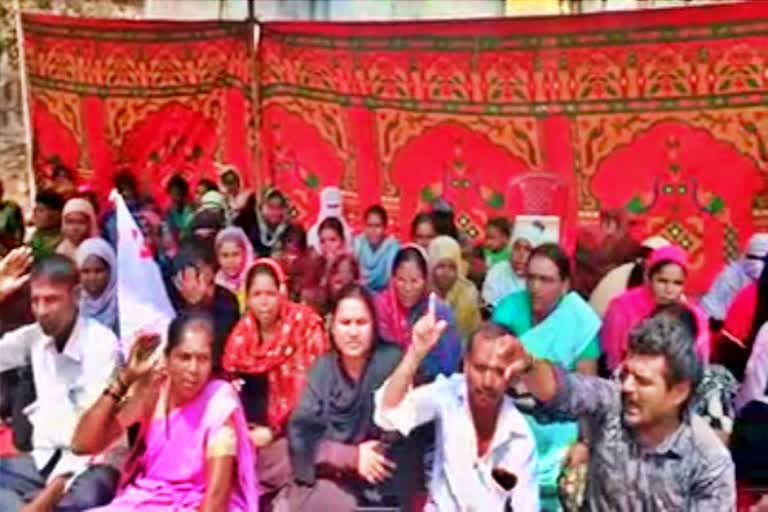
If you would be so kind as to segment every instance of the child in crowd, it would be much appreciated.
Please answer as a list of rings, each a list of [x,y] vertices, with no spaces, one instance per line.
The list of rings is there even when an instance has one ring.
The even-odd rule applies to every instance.
[[[496,217],[489,220],[486,226],[485,240],[483,253],[486,265],[488,269],[497,263],[509,260],[510,256],[510,242],[511,230],[509,222],[506,218],[500,217]]]

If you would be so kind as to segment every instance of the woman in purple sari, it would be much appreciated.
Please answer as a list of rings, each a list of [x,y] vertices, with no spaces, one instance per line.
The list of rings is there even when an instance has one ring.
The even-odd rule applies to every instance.
[[[142,336],[135,341],[128,366],[118,374],[100,398],[82,418],[74,436],[73,447],[79,453],[96,455],[120,438],[129,426],[139,424],[139,435],[123,474],[120,489],[111,504],[94,510],[100,512],[126,512],[136,510],[147,512],[173,511],[184,512],[254,512],[258,510],[258,491],[254,473],[254,456],[249,440],[243,411],[237,393],[228,382],[211,378],[211,349],[213,330],[211,318],[201,313],[186,313],[175,319],[169,328],[164,371],[157,370],[154,355],[157,336]]]

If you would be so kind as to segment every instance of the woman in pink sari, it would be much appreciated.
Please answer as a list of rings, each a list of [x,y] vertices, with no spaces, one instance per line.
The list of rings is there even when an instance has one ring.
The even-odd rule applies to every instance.
[[[646,281],[645,285],[630,289],[612,300],[605,314],[600,335],[601,346],[606,356],[608,371],[614,371],[623,360],[627,348],[629,333],[642,320],[650,316],[657,306],[681,302],[686,303],[695,315],[699,334],[696,340],[697,351],[705,364],[709,361],[710,349],[710,336],[707,317],[698,306],[687,301],[683,293],[689,269],[687,255],[683,249],[675,245],[668,245],[654,250],[646,261]]]
[[[227,382],[211,378],[211,346],[213,338],[213,323],[204,313],[185,313],[171,323],[165,350],[166,364],[162,372],[156,370],[158,336],[141,336],[135,341],[128,366],[118,374],[97,402],[83,416],[74,436],[73,449],[81,454],[98,454],[122,436],[128,426],[139,424],[139,435],[122,477],[120,489],[111,504],[94,510],[101,512],[126,512],[136,510],[147,512],[175,511],[180,512],[250,512],[258,510],[258,491],[253,470],[254,460],[243,411],[235,389]]]

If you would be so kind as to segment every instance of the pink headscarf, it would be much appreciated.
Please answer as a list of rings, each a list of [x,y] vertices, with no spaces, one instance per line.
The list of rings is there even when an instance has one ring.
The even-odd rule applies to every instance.
[[[216,284],[224,287],[235,294],[242,293],[244,289],[246,276],[254,261],[254,251],[251,243],[242,229],[238,227],[231,226],[224,229],[218,233],[215,242],[215,247],[217,254],[222,244],[226,242],[234,242],[240,245],[243,252],[243,260],[238,273],[233,276],[226,273],[223,269],[219,269],[215,277]]]
[[[660,247],[652,251],[646,261],[646,271],[649,271],[659,264],[662,263],[674,263],[680,266],[687,274],[689,269],[689,265],[687,253],[681,248],[679,246],[670,244],[665,246]]]
[[[615,370],[623,360],[626,354],[630,331],[643,320],[649,317],[658,305],[648,284],[627,291],[612,300],[605,314],[600,334],[602,348],[605,353],[609,370]],[[687,274],[689,269],[687,255],[683,249],[675,245],[666,245],[653,251],[646,261],[646,270],[648,271],[661,263],[674,263],[680,265]],[[689,307],[696,318],[698,334],[696,341],[696,349],[703,362],[708,363],[710,354],[710,335],[707,317],[697,305],[682,297],[681,301]]]

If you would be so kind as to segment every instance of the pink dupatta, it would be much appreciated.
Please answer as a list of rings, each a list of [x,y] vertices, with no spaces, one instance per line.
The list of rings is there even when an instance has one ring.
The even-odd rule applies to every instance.
[[[117,512],[139,510],[146,512],[157,512],[171,510],[182,512],[198,511],[205,494],[206,486],[205,458],[208,438],[232,418],[234,423],[237,441],[237,479],[233,486],[230,504],[224,512],[258,512],[258,487],[254,472],[254,454],[250,443],[244,414],[236,392],[230,384],[221,380],[211,380],[195,399],[182,407],[169,412],[166,417],[164,409],[165,399],[158,400],[153,418],[143,425],[140,441],[145,448],[133,467],[128,468],[125,475],[128,479],[111,505],[96,510],[103,512]],[[167,387],[160,392],[166,394]]]
[[[601,345],[606,357],[608,369],[612,371],[618,367],[625,357],[628,345],[630,331],[643,320],[649,317],[657,305],[648,284],[627,291],[612,300],[605,314],[600,335]],[[696,341],[696,349],[703,362],[708,363],[710,356],[710,336],[709,325],[707,317],[697,305],[683,298],[683,302],[688,306],[696,318],[698,333]],[[682,250],[676,246],[669,245],[655,250],[649,258],[646,264],[646,268],[650,268],[663,261],[675,262],[688,271],[687,258]]]

